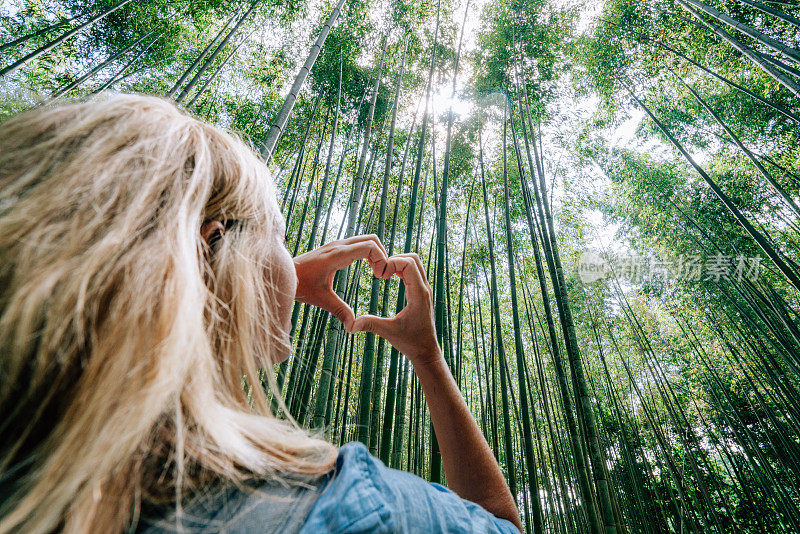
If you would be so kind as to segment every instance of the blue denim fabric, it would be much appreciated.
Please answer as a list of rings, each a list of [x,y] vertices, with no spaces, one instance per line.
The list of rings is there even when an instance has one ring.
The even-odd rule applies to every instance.
[[[375,533],[433,533],[444,532],[457,534],[476,533],[498,533],[519,534],[518,529],[509,521],[495,517],[478,505],[462,499],[441,485],[427,482],[412,474],[388,468],[370,454],[363,444],[354,442],[340,448],[334,475],[320,495],[301,530],[301,534]]]
[[[136,530],[136,534],[260,534],[269,533],[292,534],[391,533],[520,533],[512,523],[494,516],[477,505],[462,499],[441,485],[429,483],[414,475],[389,468],[369,454],[368,450],[360,443],[349,443],[340,449],[334,470],[313,484],[296,487],[268,485],[243,490],[233,486],[224,486],[199,495],[178,514],[175,510],[163,515],[161,510],[141,516]]]

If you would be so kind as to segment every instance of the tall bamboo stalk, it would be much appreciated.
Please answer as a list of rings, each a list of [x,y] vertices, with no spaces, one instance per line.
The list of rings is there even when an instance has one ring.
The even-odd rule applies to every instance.
[[[780,271],[796,289],[800,290],[800,277],[789,266],[760,232],[744,216],[728,196],[723,192],[712,178],[698,165],[681,144],[677,140],[655,116],[650,110],[633,92],[627,85],[623,84],[633,98],[657,126],[690,164],[702,177],[713,191],[739,223],[755,241]]]
[[[274,120],[261,147],[261,155],[267,162],[271,161],[277,142],[284,130],[296,100],[307,76],[313,67],[330,30],[337,19],[346,0],[339,0],[322,28],[303,65],[296,76],[292,86]]]
[[[752,49],[739,41],[723,29],[705,21],[700,13],[682,0],[677,0],[680,4],[683,7],[698,19],[701,25],[729,44],[749,59],[784,87],[798,97],[800,97],[800,85],[779,71],[762,58]]]
[[[63,33],[54,39],[11,64],[1,69],[0,70],[0,77],[13,72],[20,67],[46,53],[82,30],[120,9],[131,2],[131,0],[121,0],[119,3],[92,17],[85,22]]]

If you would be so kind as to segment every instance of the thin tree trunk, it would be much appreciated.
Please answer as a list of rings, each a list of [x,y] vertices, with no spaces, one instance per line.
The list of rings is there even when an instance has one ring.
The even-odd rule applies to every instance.
[[[559,253],[555,237],[552,211],[546,199],[547,193],[543,171],[543,164],[534,144],[534,154],[538,162],[539,188],[539,198],[544,209],[545,223],[542,227],[544,234],[548,236],[550,241],[549,252],[552,257],[552,274],[554,290],[559,307],[559,315],[571,368],[576,399],[576,406],[580,422],[585,426],[585,436],[586,444],[591,461],[592,472],[595,483],[600,511],[606,534],[615,534],[617,529],[613,511],[614,507],[602,463],[602,456],[600,452],[596,421],[589,396],[583,364],[579,349]]]
[[[129,45],[120,50],[93,68],[73,82],[58,89],[51,95],[51,98],[55,99],[72,90],[117,59],[132,50],[157,30],[153,29]],[[157,37],[160,37],[162,30]]]
[[[49,51],[58,45],[79,32],[123,7],[133,0],[123,0],[111,7],[76,27],[71,29],[44,45],[40,47],[11,64],[0,70],[0,77],[14,71],[21,66]]]
[[[447,239],[447,200],[449,181],[452,131],[454,116],[451,103],[448,110],[448,118],[441,191],[438,203],[437,258],[434,287],[435,317],[437,337],[445,352],[445,356],[452,370],[454,364],[449,357],[449,336],[446,332],[445,315],[445,296],[446,286],[445,281],[446,259],[444,251]],[[434,430],[430,429],[433,436],[431,459],[433,481],[438,482],[441,477],[441,458]],[[463,39],[463,32],[469,7],[469,0],[466,4],[459,43],[455,59],[451,98],[455,95],[460,56]]]
[[[527,199],[526,212],[531,240],[533,246],[545,315],[551,342],[553,363],[564,409],[564,413],[573,456],[580,494],[583,501],[583,509],[591,532],[599,533],[601,529],[595,502],[595,498],[589,482],[589,470],[573,409],[566,378],[565,366],[562,360],[549,299],[549,294],[535,236],[539,235],[550,274],[557,305],[561,309],[560,296],[556,289],[557,281],[552,255],[549,251],[552,244],[545,238],[546,229],[545,214],[535,179],[539,165],[532,158],[524,120],[522,129],[535,197],[531,198],[527,182],[522,179],[523,199]],[[535,200],[539,221],[538,229],[531,214],[531,205]],[[525,106],[527,122],[532,127],[529,105]],[[536,148],[534,139],[532,145]]]
[[[724,23],[742,33],[752,38],[760,43],[797,61],[800,61],[800,52],[795,49],[780,42],[758,31],[753,28],[734,19],[713,7],[696,0],[684,0],[701,10],[715,19]]]
[[[323,127],[315,153],[315,156],[312,164],[311,175],[309,180],[302,211],[298,226],[298,234],[293,247],[292,256],[297,256],[300,251],[303,229],[304,231],[309,206],[314,200],[314,187],[316,180],[321,149],[324,142],[327,131],[327,122],[329,110],[327,110],[323,119]],[[322,189],[317,197],[315,211],[320,206],[319,197],[325,192]],[[292,222],[287,219],[287,223]],[[306,246],[308,251],[308,242]]]
[[[237,14],[231,16],[223,27],[209,43],[191,65],[187,68],[179,79],[175,83],[166,96],[172,98],[191,73],[209,53],[211,49],[219,40],[236,18]]]
[[[656,39],[647,36],[638,32],[633,32],[638,36],[674,54],[721,81],[727,85],[736,89],[742,92],[764,104],[800,125],[800,116],[788,110],[782,106],[767,99],[739,84],[706,67],[689,57],[685,54],[671,47]]]
[[[373,435],[380,442],[379,456],[388,466],[394,417],[394,405],[396,398],[398,377],[399,355],[397,351],[391,350],[390,355],[390,360],[382,425],[380,441],[377,437],[377,432],[373,429]],[[415,113],[408,135],[397,183],[390,234],[387,244],[387,253],[390,257],[393,253],[399,208],[406,162],[409,153],[414,126],[416,119]],[[399,101],[399,97],[405,66],[408,43],[408,36],[406,36],[394,101],[394,108],[387,146],[387,155],[384,173],[384,185],[388,195],[388,180],[391,169],[391,158],[393,150],[396,117]],[[382,315],[386,313],[389,305],[389,295],[390,283],[385,281],[380,309]],[[374,402],[373,413],[373,426],[377,427],[379,414],[377,396],[373,395]],[[382,337],[378,343],[378,353],[381,361],[384,353],[385,341]],[[376,380],[376,387],[380,386],[380,380]],[[378,233],[379,237],[383,240],[382,234]],[[379,231],[383,230],[379,223]],[[376,373],[379,379],[380,372]]]
[[[233,36],[235,35],[241,26],[249,17],[256,7],[260,4],[261,0],[252,0],[250,7],[245,12],[239,20],[204,63],[174,100],[180,104],[188,94],[195,86],[199,81],[204,72],[208,69]]]
[[[517,501],[517,494],[516,473],[514,463],[515,456],[512,441],[508,395],[508,385],[506,379],[506,369],[507,363],[503,340],[498,293],[496,265],[494,251],[494,243],[488,209],[489,202],[483,166],[483,155],[482,144],[479,140],[479,156],[481,167],[481,177],[489,254],[489,262],[491,270],[491,284],[490,291],[495,337],[495,345],[497,349],[498,357],[503,416],[504,431],[503,432],[505,459],[508,483],[514,500]],[[507,124],[504,120],[504,141]]]
[[[800,19],[761,3],[753,0],[739,0],[739,1],[760,11],[774,16],[790,24],[800,30]]]
[[[359,397],[357,439],[369,447],[369,433],[370,405],[374,368],[374,347],[375,337],[374,333],[366,333],[364,356],[361,363],[361,381]],[[370,143],[375,107],[380,84],[380,80],[385,58],[386,49],[388,45],[388,35],[385,35],[379,65],[377,70],[374,89],[368,118],[364,134],[364,146],[360,163],[354,181],[353,190],[355,194],[359,193],[362,187],[364,171],[364,155],[368,149]],[[356,196],[351,198],[348,220],[353,221],[352,215],[355,208],[353,201]],[[349,237],[354,234],[355,227],[349,223],[345,238]],[[372,346],[370,351],[370,337]],[[385,204],[384,206],[384,218],[385,216]],[[336,326],[341,328],[341,324]]]
[[[124,79],[124,73],[129,69],[160,39],[161,35],[159,34],[123,67],[98,89],[94,90],[91,94],[97,94],[101,93],[107,89],[112,85]],[[135,74],[135,72],[130,74]]]
[[[466,275],[466,261],[467,243],[469,235],[469,228],[472,200],[477,176],[476,172],[470,185],[470,189],[466,209],[466,214],[464,226],[464,237],[462,247],[461,263],[459,281],[459,289],[458,293],[459,297],[458,303],[456,325],[457,323],[456,342],[456,365],[459,387],[461,387],[461,375],[463,354],[463,339],[462,341],[463,329],[462,316],[463,312],[464,286]]]
[[[404,46],[400,69],[397,79],[392,114],[387,142],[386,154],[380,198],[380,205],[378,223],[376,234],[381,242],[385,240],[386,214],[388,201],[389,187],[394,149],[395,129],[408,42],[406,37]],[[380,432],[391,433],[391,428],[380,428],[380,398],[383,378],[384,343],[382,337],[378,343],[375,358],[373,388],[370,402],[372,411],[370,425],[369,450],[377,456],[381,439]],[[370,295],[369,314],[376,314],[380,309],[380,315],[385,314],[388,304],[388,293],[389,281],[373,277]],[[365,359],[370,340],[368,332],[365,344]],[[372,341],[374,348],[375,338],[373,334]],[[380,292],[383,285],[384,291]]]
[[[0,45],[0,53],[7,49],[26,42],[29,40],[69,24],[82,16],[84,14],[80,14],[67,20],[65,20],[51,24],[45,27],[22,36],[18,38]]]
[[[504,123],[503,170],[506,243],[511,300],[517,370],[517,375],[519,386],[523,437],[524,445],[523,450],[527,468],[527,479],[533,507],[533,530],[538,533],[542,531],[543,525],[538,476],[533,446],[533,440],[531,428],[531,416],[536,426],[536,416],[534,407],[528,405],[528,387],[525,380],[525,359],[519,314],[513,244],[514,242],[511,221],[507,160],[507,142],[506,135],[508,120]],[[522,180],[522,168],[518,150],[516,150],[518,167],[517,172]],[[514,145],[517,149],[516,135],[514,133]]]
[[[795,202],[781,186],[775,180],[771,175],[760,163],[753,154],[741,141],[732,130],[713,110],[699,95],[691,86],[687,84],[679,77],[681,82],[691,93],[694,97],[709,113],[714,119],[725,131],[739,148],[744,152],[759,172],[791,209],[798,218],[800,218],[800,209]]]
[[[428,78],[425,96],[425,105],[421,127],[415,169],[410,189],[411,195],[409,202],[405,239],[403,251],[410,254],[414,232],[414,221],[416,213],[420,178],[425,146],[425,139],[428,123],[428,109],[436,57],[436,52],[438,36],[440,8],[440,0],[437,4],[437,20],[434,32],[434,37],[428,74]],[[395,309],[396,314],[405,307],[405,285],[400,280]],[[401,435],[404,423],[403,418],[397,418],[397,426],[396,433]],[[399,358],[399,351],[392,347],[389,358],[393,361]],[[405,406],[405,391],[401,386],[401,396],[397,406]],[[422,220],[422,206],[420,206],[420,225]],[[419,242],[419,233],[417,239],[417,250]]]
[[[698,19],[703,26],[715,34],[720,38],[732,46],[772,77],[780,84],[800,99],[800,85],[777,70],[771,65],[756,54],[752,49],[740,42],[724,30],[705,21],[699,13],[687,3],[682,0],[677,0],[681,5]]]
[[[326,344],[321,374],[316,397],[316,402],[312,422],[313,427],[318,428],[324,424],[330,410],[330,406],[327,400],[332,378],[335,371],[335,362],[336,352],[335,347],[330,347]],[[326,165],[315,212],[314,220],[311,226],[311,232],[306,249],[310,250],[314,247],[321,208],[324,199],[330,172],[340,111],[343,70],[343,59],[340,55],[340,65],[339,80],[337,92],[337,100],[327,157]],[[328,221],[326,218],[325,229],[326,234]],[[335,196],[335,192],[331,197],[331,202]],[[328,218],[331,210],[329,207],[328,212]]]
[[[703,178],[715,194],[723,203],[729,211],[785,276],[795,289],[800,290],[800,278],[784,261],[777,253],[761,233],[748,221],[731,200],[719,187],[713,180],[694,160],[678,141],[672,135],[643,102],[639,100],[628,86],[623,84],[634,99],[672,143]]]
[[[241,40],[241,42],[222,60],[220,64],[198,90],[186,106],[186,107],[190,109],[207,88],[217,77],[230,60],[234,57],[240,48],[244,45],[255,30],[255,28],[250,34]]]
[[[309,138],[310,131],[317,114],[322,97],[321,91],[315,99],[311,114],[308,121],[300,149],[300,154],[295,164],[294,179],[290,179],[290,184],[294,183],[291,199],[287,210],[284,215],[286,220],[290,222],[295,206],[297,196],[300,190],[300,183],[305,172],[305,166],[307,162],[306,153],[306,149]],[[283,200],[284,204],[288,193],[288,188]],[[284,207],[282,204],[282,212]]]
[[[316,207],[313,221],[311,224],[311,230],[306,249],[308,251],[314,248],[324,199],[326,198],[326,194],[333,158],[335,140],[337,136],[341,104],[341,95],[343,72],[343,60],[340,59],[340,66],[339,79],[337,93],[337,99],[330,139],[324,172]],[[335,194],[330,196],[332,200],[335,196]],[[327,230],[327,220],[326,225]]]
[[[261,149],[261,155],[268,164],[271,160],[278,140],[283,132],[296,100],[307,76],[313,67],[330,30],[337,19],[346,0],[339,0],[336,6],[323,26],[315,43],[312,47],[304,64],[296,76],[291,88],[268,132]]]

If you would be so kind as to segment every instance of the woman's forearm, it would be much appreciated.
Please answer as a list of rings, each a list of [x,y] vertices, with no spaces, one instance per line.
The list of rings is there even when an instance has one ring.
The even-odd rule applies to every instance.
[[[510,521],[521,529],[519,514],[503,474],[464,399],[444,360],[441,355],[437,358],[426,359],[425,363],[417,363],[414,368],[423,389],[440,449],[448,486],[461,497],[478,504],[496,516]]]
[[[379,335],[388,341],[411,361],[426,397],[441,454],[448,485],[459,496],[480,505],[496,516],[510,521],[521,529],[519,515],[501,470],[469,410],[442,356],[436,335],[433,306],[433,291],[426,278],[422,263],[417,254],[401,254],[387,259],[385,268],[380,271],[382,276],[398,275],[404,282],[407,292],[407,306],[392,318],[364,315],[354,320],[352,331],[369,331]]]

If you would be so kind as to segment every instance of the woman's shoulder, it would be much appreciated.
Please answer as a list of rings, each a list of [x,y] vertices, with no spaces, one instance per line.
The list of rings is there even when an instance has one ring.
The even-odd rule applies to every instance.
[[[305,523],[308,515],[331,477],[330,473],[320,479],[302,483],[264,483],[252,482],[247,485],[219,484],[198,494],[178,510],[149,509],[139,518],[136,534],[205,534],[214,533],[237,534],[257,534],[277,532],[290,534],[299,532]]]
[[[333,475],[314,505],[301,532],[306,533],[397,532],[451,532],[456,533],[483,532],[519,532],[510,522],[497,518],[476,504],[462,499],[449,490],[438,484],[430,483],[413,474],[389,468],[371,454],[362,443],[352,442],[341,447]]]
[[[334,467],[331,472],[313,483],[296,485],[266,484],[245,488],[223,485],[212,491],[205,492],[178,512],[141,519],[136,534],[208,533],[215,532],[230,534],[281,533],[321,534],[413,532],[490,533],[519,533],[509,521],[497,518],[476,504],[462,499],[442,485],[428,482],[413,474],[389,468],[371,454],[363,444],[353,441],[341,447]]]

